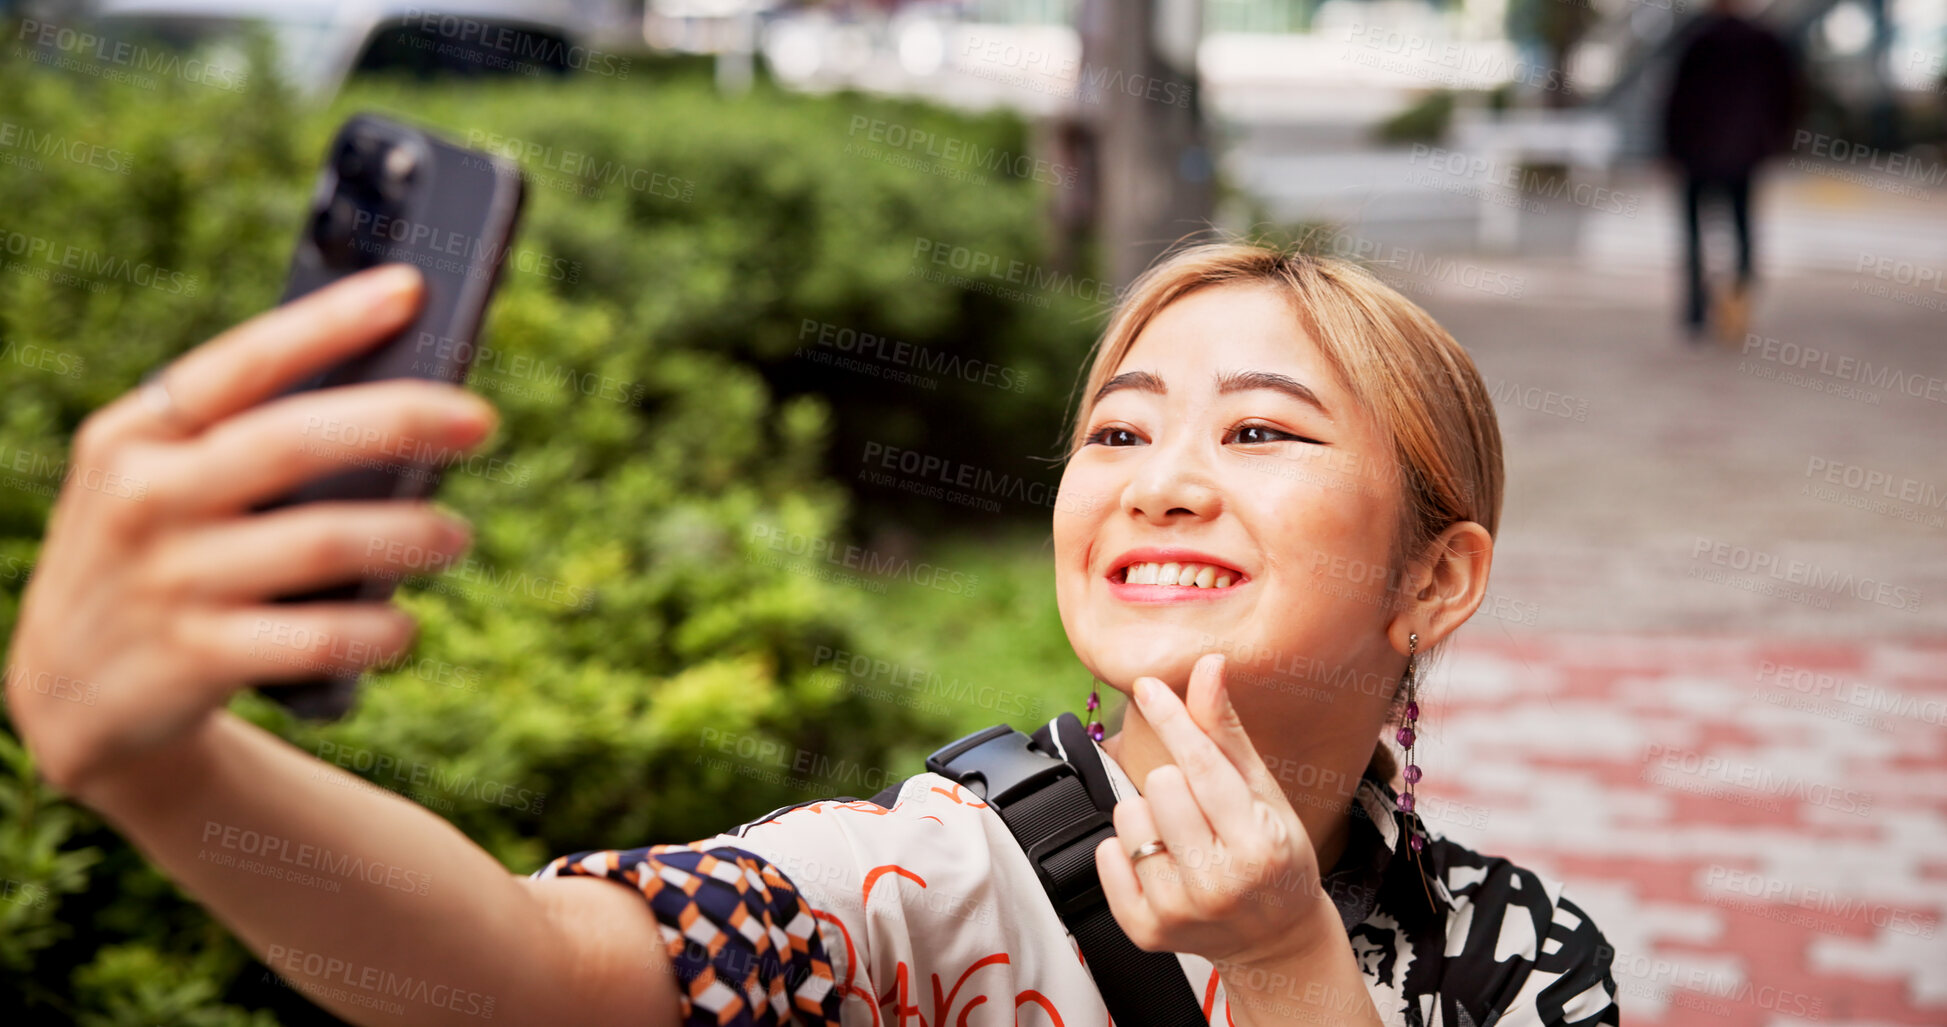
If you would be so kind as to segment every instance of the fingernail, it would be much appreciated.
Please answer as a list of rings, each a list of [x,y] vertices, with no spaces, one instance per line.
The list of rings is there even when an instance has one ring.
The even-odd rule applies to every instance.
[[[464,521],[449,517],[443,517],[439,527],[441,548],[448,553],[458,553],[467,548],[471,539],[470,526]]]
[[[400,317],[418,301],[417,291],[420,279],[417,269],[408,264],[397,263],[384,266],[373,273],[367,285],[374,315],[380,317]]]
[[[1135,689],[1137,702],[1146,709],[1154,703],[1157,697],[1152,690],[1162,687],[1160,682],[1154,678],[1142,677],[1137,680]]]
[[[490,435],[498,420],[497,409],[489,402],[471,393],[462,391],[449,419],[449,423],[456,434],[477,440]]]

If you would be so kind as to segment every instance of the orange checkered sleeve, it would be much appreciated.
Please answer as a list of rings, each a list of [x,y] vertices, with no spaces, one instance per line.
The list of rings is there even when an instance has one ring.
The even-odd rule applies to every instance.
[[[635,887],[649,903],[659,923],[678,984],[685,1027],[771,1027],[775,1025],[839,1025],[839,995],[812,908],[783,873],[760,856],[732,846],[658,845],[635,849],[588,852],[559,857],[532,876],[542,878],[572,875],[602,877]]]

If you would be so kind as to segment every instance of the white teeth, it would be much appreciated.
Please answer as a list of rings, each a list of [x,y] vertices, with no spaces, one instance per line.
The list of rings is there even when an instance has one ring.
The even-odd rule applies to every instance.
[[[1211,565],[1188,563],[1138,563],[1126,566],[1123,581],[1132,584],[1161,584],[1182,587],[1227,588],[1236,580],[1230,571]]]

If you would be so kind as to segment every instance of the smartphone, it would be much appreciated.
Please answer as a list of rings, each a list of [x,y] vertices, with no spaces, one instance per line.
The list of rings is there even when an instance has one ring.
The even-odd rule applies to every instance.
[[[415,377],[463,384],[467,376],[476,338],[515,231],[526,190],[518,167],[502,157],[458,147],[422,130],[368,113],[346,120],[330,144],[291,263],[281,303],[286,303],[356,272],[385,263],[404,262],[418,266],[424,281],[424,302],[415,320],[399,333],[287,390],[284,394],[384,379]],[[424,498],[437,488],[441,467],[451,455],[408,440],[388,440],[385,459],[315,480],[259,509],[323,500]],[[287,683],[265,683],[258,690],[304,718],[327,720],[343,717],[356,700],[358,673]],[[334,600],[383,601],[392,596],[397,579],[373,575],[361,581],[280,598],[279,602]]]

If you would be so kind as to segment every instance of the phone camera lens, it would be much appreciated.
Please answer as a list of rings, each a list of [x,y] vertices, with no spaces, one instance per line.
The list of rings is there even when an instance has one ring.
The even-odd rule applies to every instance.
[[[335,164],[341,178],[354,179],[362,176],[366,170],[365,157],[357,143],[348,141],[339,151]]]
[[[343,194],[338,194],[319,212],[314,220],[312,234],[314,242],[327,265],[335,267],[349,267],[358,264],[357,248],[354,243],[355,206]]]
[[[394,146],[386,153],[383,166],[386,179],[391,181],[410,182],[416,172],[418,163],[415,154],[406,146]]]

